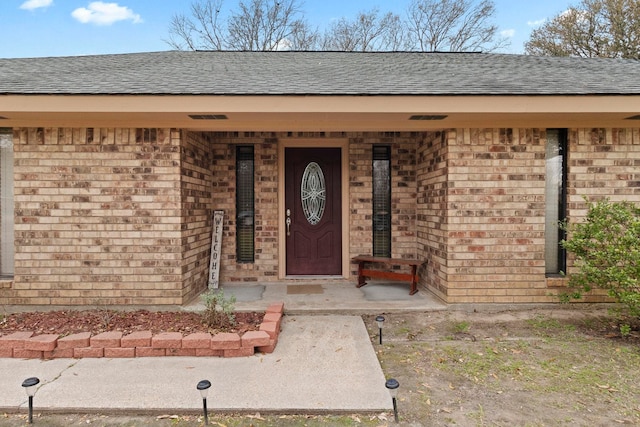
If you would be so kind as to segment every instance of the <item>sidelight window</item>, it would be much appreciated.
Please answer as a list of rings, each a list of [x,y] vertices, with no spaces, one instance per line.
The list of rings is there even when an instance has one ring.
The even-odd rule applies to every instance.
[[[391,257],[391,179],[390,146],[373,146],[373,192],[372,196],[373,206],[372,218],[373,238],[373,255],[383,257]]]
[[[565,233],[559,226],[559,222],[566,218],[567,170],[567,132],[563,129],[548,129],[547,134],[546,154],[545,203],[545,271],[547,275],[561,274],[566,268],[566,252],[562,247],[560,242],[565,238]]]
[[[236,149],[236,181],[237,185],[236,194],[236,243],[237,261],[242,262],[249,263],[254,261],[255,246],[254,216],[254,146],[238,146]]]
[[[0,278],[9,278],[13,277],[14,271],[14,207],[13,186],[14,182],[13,173],[13,149],[12,130],[7,128],[2,128],[0,131],[0,231]]]

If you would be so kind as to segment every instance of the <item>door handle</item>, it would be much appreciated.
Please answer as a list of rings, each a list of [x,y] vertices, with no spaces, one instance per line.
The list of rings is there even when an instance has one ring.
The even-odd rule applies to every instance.
[[[290,215],[290,209],[287,209],[286,211],[286,215],[287,217],[285,222],[286,224],[287,230],[286,232],[287,236],[290,236],[290,226],[292,221]]]

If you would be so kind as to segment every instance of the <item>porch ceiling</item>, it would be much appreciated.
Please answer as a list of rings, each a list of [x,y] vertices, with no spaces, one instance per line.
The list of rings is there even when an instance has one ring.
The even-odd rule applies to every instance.
[[[640,122],[626,118],[640,114],[640,103],[637,96],[70,96],[0,95],[0,127],[162,127],[217,131],[415,131],[449,128],[542,127],[637,127]],[[188,116],[195,114],[226,115],[226,120],[195,120]],[[444,120],[410,120],[411,115],[445,115]]]

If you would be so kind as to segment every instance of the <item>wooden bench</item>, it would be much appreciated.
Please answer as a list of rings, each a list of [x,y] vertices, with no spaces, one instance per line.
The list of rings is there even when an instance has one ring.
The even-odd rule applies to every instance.
[[[352,258],[352,261],[358,263],[358,283],[356,286],[359,288],[367,284],[365,278],[380,278],[410,282],[410,295],[414,295],[418,291],[417,286],[419,279],[417,272],[417,268],[422,262],[417,260],[398,258],[377,257],[364,255],[360,255]],[[384,264],[390,266],[394,265],[407,266],[411,266],[411,273],[403,273],[394,271],[374,270],[365,268],[367,263],[371,263]]]

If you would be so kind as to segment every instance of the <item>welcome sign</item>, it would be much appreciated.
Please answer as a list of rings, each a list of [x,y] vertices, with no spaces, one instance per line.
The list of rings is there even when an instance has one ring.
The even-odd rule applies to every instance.
[[[221,245],[223,225],[224,211],[220,210],[215,210],[213,216],[213,223],[212,238],[208,288],[211,289],[217,289],[219,286],[219,276],[221,253]]]

